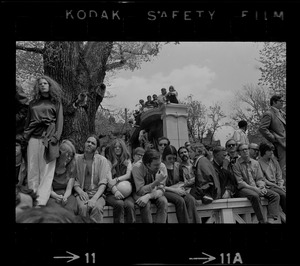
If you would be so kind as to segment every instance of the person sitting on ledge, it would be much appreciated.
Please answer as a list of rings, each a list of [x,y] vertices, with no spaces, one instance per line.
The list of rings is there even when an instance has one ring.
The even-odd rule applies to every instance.
[[[250,201],[259,223],[274,223],[275,219],[277,219],[279,212],[279,194],[267,188],[266,189],[266,185],[261,168],[258,162],[250,157],[248,144],[241,144],[237,145],[237,151],[239,152],[240,156],[237,161],[233,166],[233,170],[238,186],[238,190],[235,197],[247,197]],[[268,209],[267,222],[265,219],[263,213],[260,197],[265,197],[268,201]]]
[[[226,148],[222,146],[217,146],[213,148],[213,158],[212,163],[215,169],[215,170],[220,182],[221,194],[221,198],[230,198],[234,197],[234,195],[237,189],[237,183],[234,175],[229,171],[223,168],[223,163],[226,157],[227,153]]]
[[[178,93],[172,85],[169,87],[169,91],[166,95],[167,104],[168,103],[174,103],[178,104],[179,103],[178,100]]]
[[[266,186],[268,188],[274,191],[279,194],[280,198],[280,205],[284,213],[286,213],[286,189],[284,185],[284,181],[282,177],[282,172],[278,161],[273,152],[274,151],[274,147],[272,144],[268,143],[261,143],[259,147],[260,153],[260,157],[258,160],[265,178]]]
[[[194,161],[195,179],[195,185],[191,188],[190,194],[195,197],[196,200],[201,200],[203,204],[210,204],[213,200],[221,198],[221,194],[220,183],[219,179],[211,162],[207,157],[206,157],[208,153],[205,147],[202,143],[196,143],[192,147],[196,154]]]
[[[177,151],[175,147],[169,144],[164,150],[162,155],[162,159],[167,169],[168,177],[167,175],[165,190],[165,196],[169,202],[175,204],[176,216],[179,223],[200,223],[200,219],[197,213],[196,205],[196,201],[194,197],[187,192],[184,186],[185,185],[184,180],[180,180],[180,163],[177,162]]]
[[[138,104],[135,106],[138,106],[138,112],[141,113],[144,111],[145,105],[145,101],[142,99],[140,99]]]
[[[147,101],[145,102],[145,106],[144,110],[146,111],[152,108],[154,108],[154,101],[153,103],[151,95],[148,95],[147,97]]]
[[[132,172],[132,176],[134,181],[133,196],[136,201],[136,203],[140,208],[141,217],[142,223],[153,223],[153,220],[151,212],[151,203],[155,204],[157,209],[156,216],[156,223],[166,223],[167,217],[168,201],[164,195],[165,191],[164,184],[167,177],[167,170],[165,165],[161,161],[161,156],[159,152],[154,149],[149,149],[151,150],[146,150],[142,159],[133,165]]]
[[[155,94],[153,94],[152,97],[153,100],[152,100],[154,108],[158,107],[159,105],[158,100],[158,96]]]
[[[158,97],[158,101],[159,107],[163,106],[166,102],[166,98],[167,92],[166,88],[162,88],[161,91],[161,93]]]

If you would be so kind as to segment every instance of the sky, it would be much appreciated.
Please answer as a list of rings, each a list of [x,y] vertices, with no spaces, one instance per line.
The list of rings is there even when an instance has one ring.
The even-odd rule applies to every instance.
[[[263,47],[263,43],[255,42],[180,42],[180,44],[170,44],[164,45],[158,56],[154,57],[152,61],[142,63],[141,68],[134,71],[119,71],[114,78],[109,81],[110,85],[107,90],[116,97],[109,99],[103,99],[102,106],[106,108],[126,108],[130,110],[137,109],[136,105],[140,99],[146,100],[147,95],[160,94],[161,87],[168,88],[172,84],[177,91],[179,100],[184,101],[188,95],[193,95],[193,99],[199,101],[207,107],[211,106],[215,103],[220,103],[225,114],[229,115],[232,110],[231,103],[234,98],[237,91],[242,89],[244,85],[251,84],[257,85],[260,76],[259,65],[259,50]],[[216,134],[216,139],[220,139],[222,146],[234,128],[224,128]]]

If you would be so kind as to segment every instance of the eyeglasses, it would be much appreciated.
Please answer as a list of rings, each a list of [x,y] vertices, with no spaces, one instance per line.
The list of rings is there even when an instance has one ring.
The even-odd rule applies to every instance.
[[[141,157],[145,156],[142,154],[136,154],[137,156]]]
[[[228,144],[227,147],[231,147],[229,148],[234,147],[237,145],[235,144]]]
[[[238,150],[241,152],[242,150],[244,152],[250,150],[247,148],[242,149]]]
[[[259,151],[259,149],[253,148],[249,148],[257,152]]]
[[[164,143],[160,143],[159,146],[167,146],[169,144]]]

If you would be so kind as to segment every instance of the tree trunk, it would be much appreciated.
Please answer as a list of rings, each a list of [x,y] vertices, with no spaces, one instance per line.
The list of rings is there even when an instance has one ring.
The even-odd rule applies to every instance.
[[[86,45],[81,42],[45,42],[45,51],[43,56],[44,62],[44,72],[61,85],[63,92],[64,125],[62,135],[62,139],[69,139],[73,140],[78,153],[83,152],[84,144],[88,136],[95,133],[95,118],[96,112],[103,98],[105,90],[99,88],[105,78],[105,66],[109,53],[106,49],[102,50],[98,47],[97,51],[101,56],[106,57],[98,62],[97,69],[97,76],[94,69],[88,63],[87,55],[85,49]],[[73,104],[81,92],[87,94],[87,106],[74,109]]]

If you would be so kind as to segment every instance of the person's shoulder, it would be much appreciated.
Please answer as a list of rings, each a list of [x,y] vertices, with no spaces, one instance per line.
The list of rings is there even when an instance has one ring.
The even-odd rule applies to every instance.
[[[196,158],[195,163],[197,168],[199,168],[207,165],[209,165],[207,164],[211,162],[204,156],[200,156]]]
[[[275,113],[273,108],[271,107],[263,113],[263,116],[271,116]]]
[[[176,167],[180,167],[181,165],[181,163],[179,162],[175,162],[174,165]]]
[[[94,159],[102,161],[104,161],[108,162],[108,160],[106,159],[107,158],[102,155],[98,153],[97,153],[95,154],[94,155]]]
[[[142,160],[137,161],[136,163],[132,164],[132,172],[133,176],[141,175],[145,175],[144,174],[146,170],[146,168],[143,163]]]
[[[241,163],[244,161],[242,157],[238,157],[236,160],[236,163],[240,164]]]
[[[251,164],[258,166],[259,166],[259,162],[256,160],[252,158],[250,158]]]
[[[278,159],[274,156],[271,158],[271,162],[273,162],[273,164],[278,164],[279,165]]]
[[[161,161],[160,168],[161,169],[167,169],[165,164],[162,162]]]
[[[132,165],[131,159],[125,159],[123,163],[126,167],[127,166]]]
[[[75,157],[76,160],[81,159],[83,158],[84,154],[77,153],[76,152]]]
[[[37,101],[35,100],[37,99],[31,99],[28,104],[30,106],[34,105]]]
[[[136,168],[134,169],[141,168],[143,167],[143,163],[142,160],[141,160],[137,161],[137,162],[133,164],[133,169]]]

